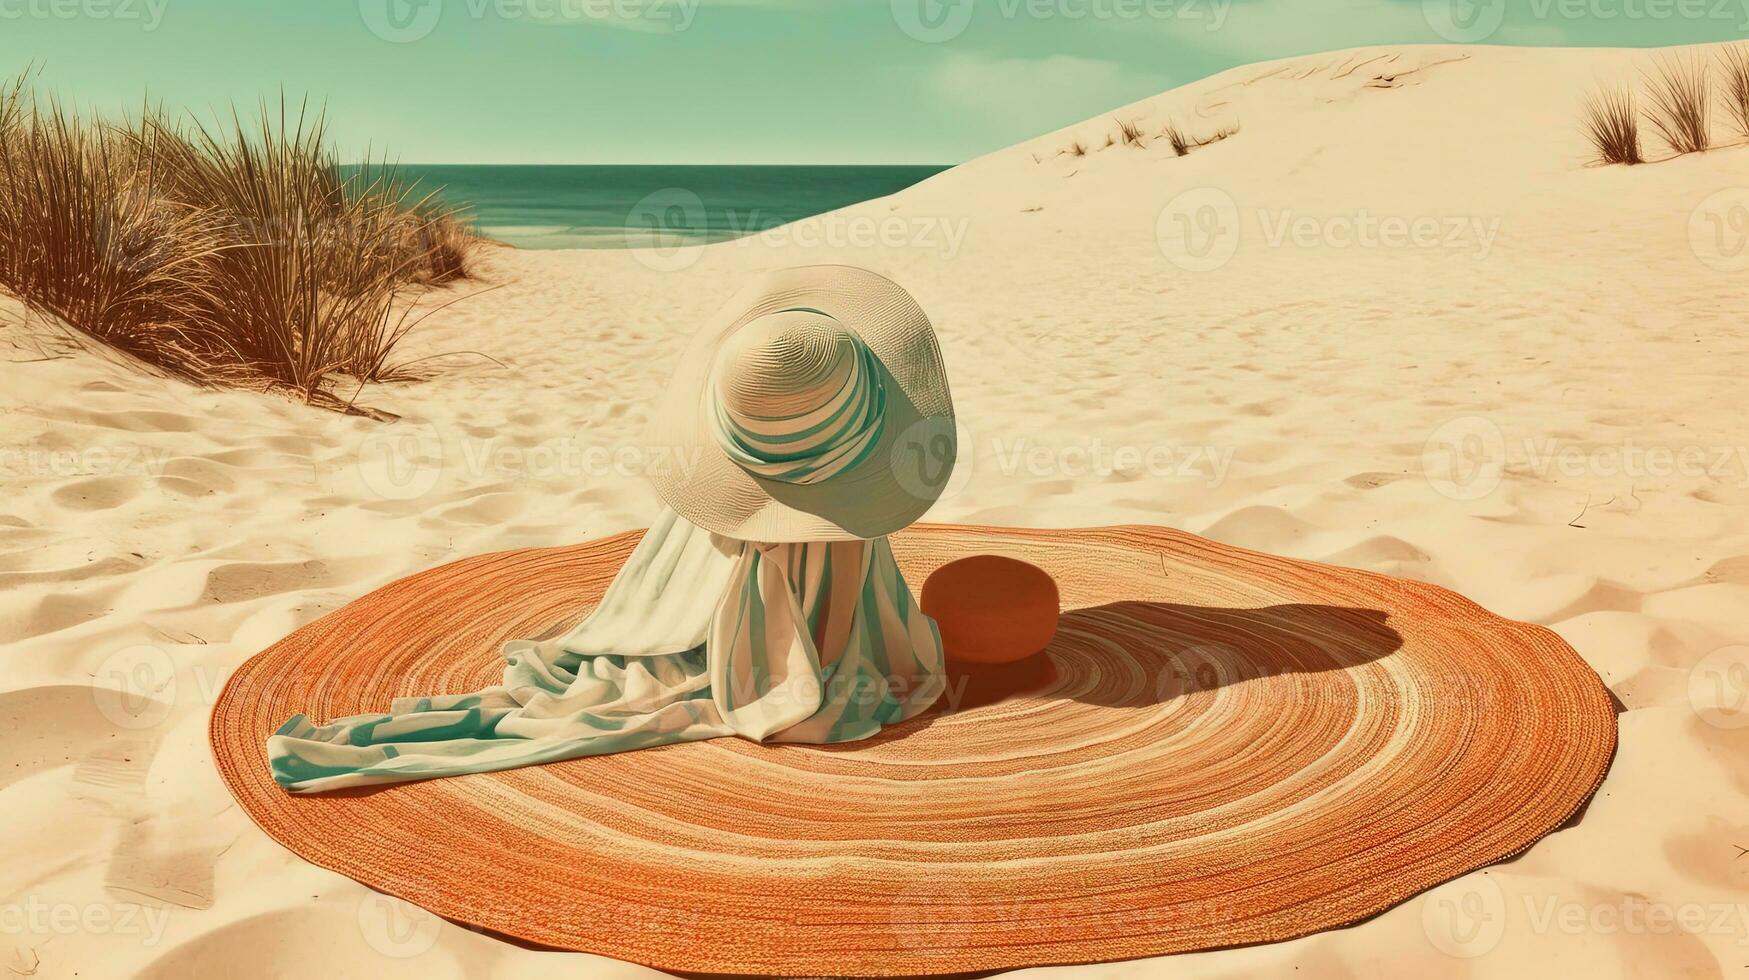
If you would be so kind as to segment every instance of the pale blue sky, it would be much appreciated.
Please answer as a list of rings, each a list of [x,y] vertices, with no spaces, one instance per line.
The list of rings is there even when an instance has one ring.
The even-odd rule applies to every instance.
[[[41,66],[41,89],[103,110],[137,106],[145,95],[204,115],[281,90],[325,103],[341,146],[385,148],[406,162],[725,163],[957,162],[1237,64],[1366,43],[1435,43],[1453,36],[1510,44],[1643,46],[1744,38],[1747,0],[1404,0],[0,0],[0,67]]]

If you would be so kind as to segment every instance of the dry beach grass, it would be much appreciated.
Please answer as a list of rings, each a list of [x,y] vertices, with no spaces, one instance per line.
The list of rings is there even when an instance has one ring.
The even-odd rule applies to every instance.
[[[42,315],[178,378],[207,384],[284,390],[316,404],[342,405],[334,386],[338,375],[362,382],[389,379],[393,349],[414,322],[400,301],[409,283],[442,283],[465,277],[472,234],[453,216],[402,183],[392,168],[367,166],[347,173],[335,161],[319,114],[264,105],[251,123],[236,117],[216,128],[178,122],[150,107],[130,122],[86,118],[32,95],[24,76],[0,94],[0,285]]]
[[[1604,89],[1588,99],[1584,107],[1584,123],[1586,135],[1596,152],[1598,160],[1603,163],[1632,165],[1642,163],[1638,132],[1638,118],[1632,89],[1624,85]]]
[[[1711,144],[1710,119],[1711,99],[1707,63],[1702,57],[1673,55],[1658,59],[1654,68],[1646,77],[1648,96],[1646,116],[1672,151],[1679,154],[1705,151]]]

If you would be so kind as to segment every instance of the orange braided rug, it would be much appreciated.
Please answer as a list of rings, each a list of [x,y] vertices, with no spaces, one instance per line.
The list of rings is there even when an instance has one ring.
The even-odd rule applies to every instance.
[[[1549,630],[1498,618],[1450,591],[1370,573],[1268,556],[1155,527],[1044,531],[921,525],[891,539],[913,586],[946,561],[976,553],[1007,554],[1042,566],[1058,580],[1066,614],[1032,687],[997,699],[957,686],[936,710],[868,741],[831,747],[762,745],[731,738],[339,795],[289,796],[270,780],[262,741],[282,720],[302,709],[321,719],[383,709],[394,696],[470,691],[498,681],[502,640],[553,633],[576,622],[600,595],[638,538],[635,532],[576,546],[475,556],[395,582],[297,631],[241,666],[217,700],[210,733],[217,764],[242,807],[272,836],[304,858],[458,921],[552,947],[591,951],[671,970],[749,974],[925,974],[1116,959],[1275,940],[1354,922],[1450,878],[1516,853],[1559,826],[1594,792],[1615,747],[1615,710],[1597,675]]]

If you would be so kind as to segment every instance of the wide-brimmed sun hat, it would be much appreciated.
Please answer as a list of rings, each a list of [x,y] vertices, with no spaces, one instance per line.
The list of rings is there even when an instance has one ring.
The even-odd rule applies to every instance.
[[[930,321],[907,291],[876,273],[850,266],[817,265],[775,271],[749,281],[691,341],[652,415],[647,440],[671,465],[656,467],[651,479],[663,500],[686,520],[713,532],[744,540],[784,542],[880,537],[914,522],[937,500],[953,468],[955,432],[953,410],[943,361]]]
[[[1551,630],[1503,619],[1438,586],[1257,553],[1162,528],[1032,530],[916,525],[889,539],[904,579],[919,584],[944,563],[978,553],[1004,555],[1036,564],[1056,579],[1064,611],[1042,671],[1011,692],[967,688],[954,679],[934,709],[864,741],[831,745],[763,744],[732,737],[488,773],[314,796],[286,794],[271,778],[264,741],[294,711],[333,718],[386,708],[395,697],[481,688],[501,676],[503,640],[566,630],[594,607],[640,537],[638,531],[584,544],[470,557],[390,584],[296,631],[236,670],[215,705],[210,736],[219,771],[245,813],[295,854],[459,923],[555,948],[595,952],[672,971],[766,975],[922,975],[1118,959],[1285,939],[1366,919],[1426,889],[1517,853],[1570,819],[1599,785],[1616,742],[1615,706],[1596,673]],[[1504,914],[1496,885],[1472,878],[1455,922],[1435,895],[1421,914],[1430,941],[1466,956],[1485,949],[1470,932]]]

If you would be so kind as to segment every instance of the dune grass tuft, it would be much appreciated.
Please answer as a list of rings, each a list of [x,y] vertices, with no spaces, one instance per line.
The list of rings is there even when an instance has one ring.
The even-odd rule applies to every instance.
[[[27,106],[17,88],[8,93],[6,135],[0,142],[0,284],[25,303],[119,349],[187,377],[218,370],[207,358],[211,344],[201,336],[198,318],[202,298],[221,288],[202,263],[218,245],[210,216],[171,205],[163,193],[163,175],[152,167],[133,168],[126,146],[111,133],[84,126],[59,105]]]
[[[1583,109],[1585,131],[1600,161],[1606,164],[1638,164],[1644,162],[1639,143],[1638,116],[1631,88],[1626,84],[1602,89],[1587,99]]]
[[[1721,59],[1725,77],[1724,90],[1726,110],[1733,128],[1745,139],[1749,141],[1749,46],[1738,44],[1724,48]]]
[[[410,223],[414,239],[412,247],[421,260],[414,280],[429,285],[442,285],[469,277],[469,263],[472,251],[478,244],[478,239],[467,222],[453,212],[432,211],[415,213]]]
[[[390,354],[413,323],[401,298],[409,284],[447,282],[466,277],[473,236],[464,223],[407,187],[390,167],[341,168],[329,147],[321,115],[264,106],[253,123],[235,116],[221,126],[180,125],[152,108],[126,123],[83,119],[55,103],[35,100],[22,78],[0,93],[0,285],[34,311],[52,315],[76,331],[192,382],[290,391],[313,403],[340,405],[332,390],[338,377],[377,381],[391,375]]]
[[[1162,135],[1168,140],[1169,144],[1177,156],[1186,156],[1192,146],[1192,141],[1183,130],[1179,128],[1175,122],[1169,120],[1165,125]]]
[[[1134,122],[1128,122],[1118,119],[1116,121],[1123,144],[1139,147],[1144,145],[1142,129]]]
[[[1705,61],[1671,57],[1657,61],[1654,72],[1646,76],[1649,104],[1644,114],[1672,150],[1678,154],[1704,151],[1710,146],[1709,85]]]
[[[1199,147],[1208,145],[1228,138],[1238,133],[1241,127],[1235,124],[1230,126],[1222,127],[1209,136],[1195,141],[1194,145]]]
[[[1167,139],[1176,156],[1186,156],[1192,150],[1226,139],[1239,131],[1239,127],[1235,125],[1219,128],[1209,136],[1198,138],[1192,136],[1169,119],[1160,135]]]

